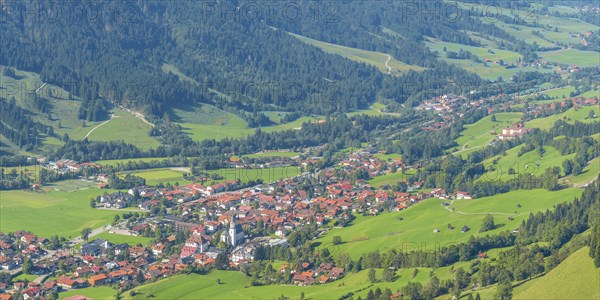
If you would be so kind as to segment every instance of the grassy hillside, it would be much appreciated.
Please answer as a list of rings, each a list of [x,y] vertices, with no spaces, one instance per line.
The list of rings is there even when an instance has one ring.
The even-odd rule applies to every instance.
[[[576,65],[582,67],[598,66],[598,53],[590,51],[584,51],[576,49],[569,49],[567,50],[561,50],[549,52],[541,52],[539,53],[542,58],[555,63],[561,64]]]
[[[559,166],[562,170],[562,165],[563,161],[575,158],[575,153],[563,156],[559,151],[552,147],[548,146],[544,146],[544,152],[541,156],[537,150],[533,150],[523,154],[519,158],[518,154],[523,146],[521,145],[506,151],[507,156],[498,155],[488,159],[483,162],[486,168],[494,167],[495,171],[491,171],[483,175],[482,180],[508,180],[516,177],[520,174],[531,174],[537,176],[541,175],[545,169]],[[514,175],[507,174],[510,167],[515,171]]]
[[[473,124],[466,125],[461,133],[461,136],[455,141],[459,146],[459,151],[477,147],[481,147],[486,145],[496,138],[496,134],[489,133],[493,130],[501,133],[501,129],[508,127],[517,122],[521,119],[523,113],[496,113],[496,122],[492,122],[491,115],[485,117]]]
[[[600,279],[600,269],[594,266],[593,261],[589,255],[589,247],[584,247],[571,255],[564,261],[555,268],[542,277],[535,279],[524,284],[520,292],[514,294],[514,299],[600,299],[600,289],[599,285]]]
[[[289,34],[306,43],[321,49],[325,52],[339,55],[348,59],[374,66],[383,73],[388,74],[399,75],[407,71],[412,70],[419,71],[424,70],[424,68],[404,63],[384,53],[359,49],[323,42],[299,35],[291,33]]]
[[[575,121],[586,122],[596,122],[600,121],[598,117],[593,119],[588,118],[590,111],[595,111],[596,116],[600,116],[600,112],[597,106],[586,106],[576,109],[577,108],[572,108],[563,113],[552,115],[544,118],[540,118],[528,121],[525,123],[526,127],[535,128],[539,128],[545,130],[549,129],[553,126],[556,121],[561,119],[567,121],[565,122],[574,123]]]
[[[128,143],[134,144],[142,149],[148,149],[157,147],[160,143],[149,135],[150,124],[146,123],[141,119],[126,111],[118,109],[114,109],[113,112],[113,117],[109,120],[93,127],[88,126],[89,129],[86,134],[88,139],[94,141],[107,141],[122,140]]]
[[[530,213],[547,209],[560,202],[570,201],[581,194],[582,190],[578,189],[567,189],[555,192],[550,192],[546,190],[521,190],[493,196],[469,200],[455,200],[453,207],[457,210],[446,209],[441,205],[446,200],[434,199],[429,199],[405,210],[398,212],[384,213],[378,216],[357,216],[352,225],[341,229],[335,228],[316,241],[330,244],[334,236],[340,235],[344,243],[330,250],[334,252],[347,252],[352,258],[358,258],[362,253],[377,250],[402,249],[416,245],[423,245],[427,247],[443,246],[449,243],[464,242],[472,235],[477,235],[483,219],[486,214],[491,213],[495,216],[498,227],[484,234],[492,234],[516,228]],[[466,233],[461,233],[460,229],[464,224],[472,229]],[[456,229],[447,230],[448,223],[452,224]],[[439,233],[432,232],[437,228],[441,229]],[[509,216],[514,217],[512,221],[507,220]],[[522,208],[517,208],[517,204],[521,204]]]

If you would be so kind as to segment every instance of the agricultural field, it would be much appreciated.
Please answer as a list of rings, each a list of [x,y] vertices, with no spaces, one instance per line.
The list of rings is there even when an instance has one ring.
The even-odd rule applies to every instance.
[[[146,179],[146,184],[152,186],[157,185],[160,183],[166,184],[168,183],[172,184],[178,183],[181,185],[191,183],[191,182],[183,178],[184,171],[172,169],[164,168],[166,169],[152,169],[137,171],[127,171],[122,173],[123,177],[127,174],[131,174]]]
[[[212,184],[223,181],[240,180],[244,182],[261,179],[266,183],[274,182],[279,180],[296,176],[300,174],[300,167],[289,166],[287,167],[272,167],[259,169],[239,168],[227,168],[216,170],[209,170],[205,173],[212,174],[219,174],[224,179],[208,182],[205,184]]]
[[[499,180],[504,181],[517,178],[518,174],[530,174],[536,176],[543,174],[546,168],[558,167],[562,168],[563,161],[575,158],[575,153],[563,156],[558,150],[550,146],[543,146],[544,152],[541,157],[537,149],[528,152],[519,157],[518,153],[524,145],[520,145],[506,151],[507,156],[499,155],[488,159],[483,162],[486,169],[494,168],[495,170],[487,173],[482,176],[480,180],[485,181],[494,181]],[[508,173],[511,168],[515,171],[513,176]]]
[[[539,128],[543,130],[551,129],[555,122],[561,119],[569,123],[573,123],[576,121],[587,123],[592,122],[596,122],[600,121],[599,116],[600,116],[600,112],[597,106],[585,106],[578,109],[572,108],[563,113],[552,115],[547,117],[530,120],[525,123],[526,127],[533,128]],[[597,118],[589,118],[590,111],[594,111]]]
[[[102,287],[91,287],[80,289],[74,289],[69,291],[63,292],[59,294],[59,299],[62,299],[68,297],[79,295],[83,295],[94,300],[111,300],[115,299],[117,292],[109,287],[104,286]]]
[[[114,109],[112,118],[90,129],[87,134],[87,139],[94,141],[107,141],[122,140],[128,143],[134,144],[142,149],[148,149],[157,147],[159,145],[159,141],[149,136],[149,131],[152,126],[141,119],[126,111],[118,109]]]
[[[299,35],[291,33],[288,33],[291,35],[307,44],[314,46],[328,53],[336,54],[348,59],[376,67],[380,71],[385,74],[400,75],[410,70],[419,71],[425,70],[423,67],[407,64],[397,60],[389,55],[384,53],[359,49],[323,42]]]
[[[44,237],[49,237],[56,234],[67,238],[78,236],[84,227],[97,228],[112,222],[114,217],[119,212],[93,209],[89,204],[89,199],[101,194],[105,191],[110,193],[112,190],[102,190],[95,188],[89,188],[70,192],[54,190],[50,187],[41,192],[21,191],[3,191],[0,200],[0,227],[4,233],[19,230],[28,230]]]
[[[566,189],[554,192],[539,189],[535,190],[521,190],[492,196],[469,200],[456,200],[450,208],[446,209],[441,205],[446,200],[436,199],[429,199],[405,210],[397,212],[385,213],[378,216],[357,216],[352,225],[344,228],[333,228],[315,242],[330,245],[334,235],[342,238],[343,243],[329,250],[333,252],[347,252],[352,258],[356,259],[363,253],[376,250],[402,249],[416,245],[425,245],[429,248],[436,248],[451,243],[464,242],[472,235],[479,235],[479,229],[485,215],[493,214],[496,220],[497,228],[482,234],[496,234],[500,232],[516,228],[530,213],[547,209],[558,203],[569,201],[583,193],[581,189]],[[461,233],[460,229],[465,225],[472,229],[466,233]],[[449,223],[456,227],[452,230],[446,229]],[[432,232],[436,228],[441,229],[439,233]],[[509,216],[514,217],[512,221],[507,220]],[[519,203],[522,207],[516,208]],[[452,211],[453,206],[456,210]]]
[[[574,253],[552,270],[543,276],[524,283],[518,292],[514,293],[514,299],[600,299],[600,289],[598,284],[600,281],[600,269],[595,267],[592,259],[589,255],[589,247],[584,247]]]
[[[390,173],[383,175],[377,176],[369,180],[368,183],[374,187],[378,188],[385,185],[389,185],[392,186],[396,184],[401,181],[406,182],[410,176],[417,172],[414,170],[409,170],[403,174],[402,172]]]
[[[466,149],[485,146],[495,139],[497,135],[490,132],[494,130],[500,133],[502,129],[508,127],[521,120],[522,113],[500,113],[494,114],[496,118],[496,123],[491,121],[492,116],[487,116],[472,124],[466,125],[459,138],[455,140],[458,146],[461,151]]]
[[[301,153],[295,152],[283,152],[278,151],[274,152],[271,152],[257,153],[246,155],[244,155],[244,157],[251,158],[273,157],[281,157],[290,158],[298,156]]]
[[[99,239],[97,238],[103,239],[115,244],[119,244],[126,243],[132,246],[139,245],[137,244],[145,245],[149,245],[152,238],[148,237],[140,236],[130,236],[105,232],[94,236],[92,239]]]
[[[559,64],[576,65],[580,67],[586,67],[597,66],[599,58],[597,52],[589,51],[584,51],[576,49],[570,49],[566,50],[560,50],[548,52],[538,52],[543,59]]]

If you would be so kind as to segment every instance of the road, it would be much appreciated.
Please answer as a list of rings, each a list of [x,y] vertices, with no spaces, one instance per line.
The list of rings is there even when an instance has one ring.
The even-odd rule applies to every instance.
[[[388,65],[390,64],[388,64],[391,59],[391,56],[388,54],[384,54],[388,57],[385,63],[385,65],[388,69],[387,75],[388,73],[388,75],[392,73],[391,72],[392,68]]]

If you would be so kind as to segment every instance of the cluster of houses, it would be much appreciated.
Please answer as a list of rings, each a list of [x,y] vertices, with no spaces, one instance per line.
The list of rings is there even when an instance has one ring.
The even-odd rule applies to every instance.
[[[11,271],[21,267],[26,258],[35,259],[45,256],[46,252],[42,246],[47,243],[47,239],[41,237],[37,237],[36,235],[29,232],[21,231],[17,231],[7,235],[0,233],[0,269],[3,271]]]

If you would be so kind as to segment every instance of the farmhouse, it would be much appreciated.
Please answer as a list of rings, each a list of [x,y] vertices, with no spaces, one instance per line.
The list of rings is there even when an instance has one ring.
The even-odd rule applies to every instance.
[[[529,132],[529,129],[524,127],[524,124],[521,122],[517,122],[519,123],[516,123],[512,126],[508,128],[504,128],[502,131],[502,134],[497,137],[501,140],[508,140],[516,138],[514,137],[519,137],[523,135],[528,132]]]

